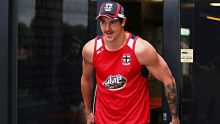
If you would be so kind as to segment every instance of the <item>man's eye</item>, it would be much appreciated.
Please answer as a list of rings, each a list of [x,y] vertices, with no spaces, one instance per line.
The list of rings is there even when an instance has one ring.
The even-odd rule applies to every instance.
[[[116,24],[117,20],[113,20],[112,19],[111,24]]]
[[[104,24],[104,21],[100,21],[100,23]]]

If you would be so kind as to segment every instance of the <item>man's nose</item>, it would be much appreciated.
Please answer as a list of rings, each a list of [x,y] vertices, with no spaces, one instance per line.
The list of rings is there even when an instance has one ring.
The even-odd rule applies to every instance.
[[[106,26],[106,30],[108,30],[112,27],[110,27],[110,23],[107,23]]]

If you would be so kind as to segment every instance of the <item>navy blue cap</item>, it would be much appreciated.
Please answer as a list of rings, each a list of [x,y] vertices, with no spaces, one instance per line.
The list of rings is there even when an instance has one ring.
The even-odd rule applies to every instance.
[[[98,16],[97,15],[96,19],[100,19],[98,18],[104,16],[109,18],[111,19],[126,18],[124,14],[124,9],[122,5],[121,5],[117,2],[105,2],[101,5]]]

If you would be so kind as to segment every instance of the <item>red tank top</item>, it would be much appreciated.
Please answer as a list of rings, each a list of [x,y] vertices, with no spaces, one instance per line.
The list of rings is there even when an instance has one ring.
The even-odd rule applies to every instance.
[[[136,40],[139,37],[132,38],[132,34],[129,34],[129,38],[127,40],[125,45],[120,49],[116,51],[109,51],[105,48],[102,36],[96,38],[94,48],[93,64],[95,68],[96,73],[97,89],[95,105],[95,123],[98,124],[145,124],[149,123],[150,119],[150,105],[149,90],[146,77],[142,76],[141,71],[142,66],[140,64],[137,59],[134,51]]]

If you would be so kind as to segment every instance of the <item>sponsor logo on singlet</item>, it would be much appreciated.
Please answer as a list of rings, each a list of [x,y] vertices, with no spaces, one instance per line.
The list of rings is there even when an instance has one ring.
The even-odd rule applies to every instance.
[[[117,90],[121,89],[126,85],[127,79],[121,75],[116,75],[114,76],[110,75],[105,81],[104,83],[103,81],[103,84],[107,89],[112,90]]]

